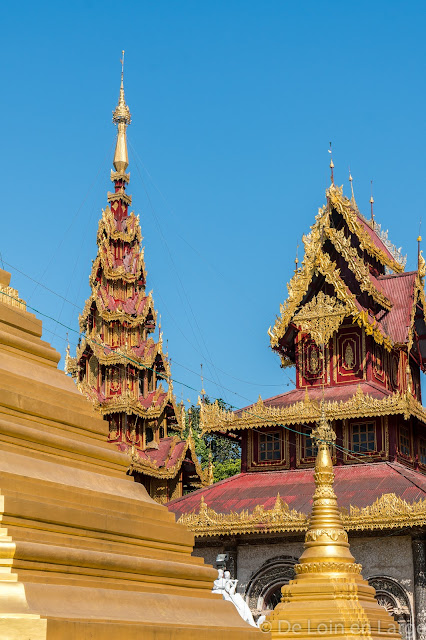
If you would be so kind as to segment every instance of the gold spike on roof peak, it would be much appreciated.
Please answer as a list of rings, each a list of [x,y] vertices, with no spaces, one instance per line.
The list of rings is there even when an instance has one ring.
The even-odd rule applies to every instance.
[[[358,206],[356,204],[354,193],[353,184],[353,177],[352,177],[350,169],[349,170],[349,179],[351,191],[351,203],[354,207]]]
[[[117,139],[113,163],[115,170],[120,173],[124,173],[128,165],[128,158],[126,134],[126,129],[131,121],[131,117],[129,109],[125,101],[123,77],[124,73],[124,49],[122,52],[121,66],[122,65],[120,90],[118,103],[116,108],[113,112],[113,123],[118,125]]]

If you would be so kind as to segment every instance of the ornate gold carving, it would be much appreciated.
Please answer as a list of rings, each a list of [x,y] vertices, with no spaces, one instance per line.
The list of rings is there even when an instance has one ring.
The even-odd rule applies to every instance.
[[[22,310],[26,311],[26,302],[19,298],[18,291],[11,287],[0,284],[0,302],[16,308]]]
[[[415,326],[415,317],[418,303],[422,306],[423,312],[423,317],[426,324],[426,302],[424,288],[424,278],[421,276],[419,271],[418,271],[415,282],[415,286],[414,295],[413,305],[411,311],[410,324],[408,334],[408,346],[407,344],[408,354],[411,350],[413,345],[414,340]]]
[[[147,355],[140,356],[136,355],[132,347],[128,345],[124,345],[116,348],[110,347],[103,341],[99,335],[95,334],[94,337],[86,337],[81,340],[80,346],[77,347],[76,358],[78,361],[88,347],[96,357],[101,365],[114,365],[121,364],[125,366],[131,365],[140,370],[145,370],[152,367],[157,358],[160,357],[165,370],[164,373],[157,373],[158,378],[166,378],[171,375],[169,360],[163,354],[161,341],[156,343],[150,337],[147,342],[146,349]]]
[[[115,192],[108,192],[107,194],[107,198],[108,202],[122,201],[126,204],[130,206],[132,202],[132,197],[126,193],[125,192],[123,188],[122,188]]]
[[[265,406],[261,397],[256,404],[246,409],[236,412],[221,409],[217,403],[201,406],[201,423],[203,432],[224,431],[229,431],[258,428],[268,426],[281,426],[317,422],[321,415],[321,406],[319,402],[311,401],[308,395],[304,400],[285,407]],[[414,416],[418,418],[422,423],[426,424],[426,410],[410,393],[406,392],[401,393],[397,392],[382,399],[377,399],[363,393],[362,389],[359,384],[356,393],[347,401],[334,401],[324,402],[324,414],[327,419],[333,420],[393,415],[403,415],[404,419]]]
[[[420,250],[418,260],[418,272],[419,278],[424,279],[426,275],[426,262],[423,256],[423,252],[424,251]]]
[[[251,513],[247,510],[225,514],[217,512],[206,504],[202,496],[198,513],[185,513],[181,515],[178,521],[186,526],[199,537],[213,536],[227,534],[231,535],[247,533],[274,533],[303,532],[307,531],[309,517],[305,514],[295,510],[291,510],[278,494],[276,502],[273,508],[268,510],[258,504]],[[350,506],[348,510],[343,507],[340,511],[345,531],[363,530],[368,531],[392,529],[404,527],[424,526],[426,522],[426,499],[422,499],[416,502],[409,503],[394,494],[384,494],[371,505],[361,508]],[[313,535],[318,539],[325,533],[320,534],[321,529],[311,531],[305,541],[314,540]],[[338,535],[333,528],[328,530],[329,534],[333,536]],[[339,539],[345,540],[345,536],[339,533]]]
[[[310,373],[315,374],[313,375],[318,374],[319,368],[320,368],[320,364],[317,351],[315,350],[311,350],[310,355],[308,359],[308,366]]]
[[[363,566],[359,564],[351,564],[344,562],[309,562],[311,563],[296,564],[294,568],[296,574],[311,573],[349,573],[360,574]]]
[[[305,538],[305,542],[314,541],[320,540],[324,536],[335,542],[340,539],[344,540],[346,542],[348,541],[348,537],[346,531],[341,529],[315,529],[307,531]]]
[[[359,213],[354,215],[354,211],[349,200],[343,196],[343,187],[338,187],[332,184],[326,192],[330,203],[342,216],[345,220],[350,230],[359,240],[361,249],[367,251],[371,256],[376,258],[381,263],[397,273],[401,273],[404,269],[403,258],[399,254],[398,260],[393,257],[389,257],[385,252],[377,247],[372,240],[369,234],[365,231],[358,218]],[[377,236],[383,241],[380,235]],[[379,225],[375,225],[379,229]]]
[[[256,531],[260,532],[289,531],[304,531],[307,526],[307,516],[295,510],[291,510],[278,494],[273,509],[266,510],[260,505],[256,506],[252,513],[245,511],[238,513],[232,512],[228,514],[217,513],[206,505],[202,496],[198,514],[190,513],[181,515],[178,522],[185,525],[197,535],[202,536],[224,533],[231,534],[246,533]]]
[[[352,345],[350,341],[347,341],[346,347],[344,353],[344,360],[343,365],[346,369],[351,370],[353,369],[355,362],[355,358],[354,351]]]
[[[350,238],[346,237],[343,229],[339,230],[329,227],[325,227],[325,233],[332,243],[348,264],[351,271],[355,276],[360,286],[361,290],[367,293],[379,304],[386,310],[391,310],[392,304],[389,299],[381,292],[377,288],[371,280],[371,276],[367,265],[360,257],[357,250],[351,244]]]
[[[354,211],[349,200],[342,195],[342,189],[332,185],[327,193],[331,207],[323,207],[319,212],[309,234],[303,237],[305,253],[301,269],[296,272],[288,285],[288,299],[280,306],[280,315],[277,319],[273,329],[269,329],[272,347],[277,349],[279,344],[303,301],[314,275],[319,274],[325,278],[326,282],[334,287],[338,299],[348,307],[348,313],[359,325],[365,328],[367,335],[372,335],[377,344],[383,344],[388,351],[392,348],[392,340],[384,334],[374,317],[369,317],[368,313],[357,306],[354,295],[350,292],[341,278],[338,267],[322,249],[325,237],[330,239],[348,263],[362,289],[371,295],[374,300],[387,310],[391,309],[391,303],[383,293],[373,284],[367,267],[344,234],[331,228],[329,216],[332,207],[342,215],[350,230],[358,239],[361,251],[366,251],[386,266],[399,273],[404,270],[402,263],[398,262],[376,246],[361,224],[358,213]]]
[[[280,306],[281,315],[276,321],[273,329],[268,331],[271,339],[271,347],[278,347],[279,341],[284,335],[297,310],[308,290],[309,285],[313,276],[316,272],[322,275],[327,283],[333,286],[337,297],[346,307],[346,315],[351,316],[360,327],[364,327],[367,335],[371,335],[378,344],[383,344],[388,351],[392,348],[393,343],[389,337],[384,335],[381,328],[375,319],[370,320],[369,314],[364,310],[360,311],[356,301],[356,297],[349,290],[340,276],[340,271],[330,257],[319,248],[314,249],[308,249],[313,255],[308,258],[304,259],[302,270],[295,275],[288,286],[289,298]]]
[[[346,316],[350,314],[350,307],[346,305],[339,303],[337,299],[329,296],[320,291],[317,295],[298,312],[293,318],[294,324],[302,331],[308,333],[317,345],[322,345],[327,344],[332,336],[338,329]]]
[[[422,499],[416,502],[409,503],[394,493],[384,494],[371,505],[361,508],[350,506],[348,511],[342,509],[342,516],[345,527],[354,530],[364,530],[380,528],[398,528],[406,526],[424,526],[426,523],[426,499]]]
[[[157,461],[151,458],[141,458],[136,451],[129,447],[128,452],[130,456],[130,461],[129,472],[135,471],[140,473],[144,473],[157,478],[166,479],[170,479],[175,478],[189,452],[195,467],[196,473],[200,479],[200,487],[207,487],[211,482],[209,467],[203,470],[196,454],[195,447],[195,443],[191,432],[186,441],[186,446],[182,448],[182,452],[172,465],[167,468],[167,464],[174,455],[176,446],[183,441],[177,436],[173,437],[168,453],[163,466],[159,467]],[[161,501],[166,502],[167,498]]]
[[[123,322],[132,327],[144,325],[149,314],[151,314],[156,322],[157,314],[153,306],[153,301],[151,292],[146,296],[146,300],[143,309],[135,316],[131,315],[121,308],[111,312],[106,308],[109,302],[103,290],[95,292],[87,299],[83,311],[79,317],[79,323],[81,332],[85,332],[87,320],[92,313],[92,304],[96,305],[98,315],[107,322],[118,321]],[[141,294],[143,298],[146,295]]]

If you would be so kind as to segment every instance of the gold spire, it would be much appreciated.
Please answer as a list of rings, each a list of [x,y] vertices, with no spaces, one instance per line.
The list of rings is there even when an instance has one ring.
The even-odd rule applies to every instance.
[[[204,402],[205,398],[205,394],[203,377],[203,366],[202,362],[200,366],[201,370],[201,390],[202,402]]]
[[[361,565],[357,564],[350,551],[347,533],[343,527],[336,496],[333,489],[334,476],[332,458],[328,443],[333,443],[337,437],[322,412],[318,426],[311,434],[317,442],[318,450],[315,467],[315,490],[309,527],[305,539],[305,549],[295,569],[296,578],[282,588],[282,600],[261,626],[262,631],[271,631],[272,640],[284,637],[288,640],[297,640],[308,637],[318,637],[327,631],[327,635],[338,638],[359,637],[387,640],[400,638],[397,624],[387,611],[374,599],[375,591],[361,576]]]
[[[298,272],[298,252],[299,244],[297,244],[296,249],[295,266],[294,274],[296,275]]]
[[[113,163],[115,170],[119,173],[124,174],[128,166],[128,158],[126,134],[126,129],[131,121],[131,117],[129,109],[125,102],[123,78],[124,72],[124,51],[123,49],[121,62],[122,66],[121,77],[121,81],[118,104],[113,114],[113,123],[118,125],[117,139]]]
[[[331,184],[335,185],[334,184],[334,165],[332,157],[332,144],[330,141],[329,146],[330,144],[329,152],[331,156],[330,161],[331,177]]]
[[[374,203],[373,192],[373,180],[371,180],[371,194],[370,201],[371,217],[371,221],[374,225],[374,211],[373,207]]]
[[[356,208],[356,203],[354,195],[353,183],[353,179],[349,167],[349,179],[351,190],[351,202]]]

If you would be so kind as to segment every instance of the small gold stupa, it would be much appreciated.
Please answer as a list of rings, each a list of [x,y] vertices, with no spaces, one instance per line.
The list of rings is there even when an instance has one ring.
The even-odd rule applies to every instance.
[[[350,551],[347,534],[343,527],[335,493],[333,489],[334,476],[330,445],[337,437],[323,415],[312,435],[318,446],[314,477],[316,486],[310,523],[305,539],[305,549],[295,569],[297,577],[282,588],[282,600],[263,623],[262,631],[271,631],[271,639],[284,638],[302,640],[306,638],[332,638],[336,640],[351,638],[363,638],[388,640],[401,638],[397,624],[391,616],[375,599],[375,591],[361,575],[361,565],[356,563]]]

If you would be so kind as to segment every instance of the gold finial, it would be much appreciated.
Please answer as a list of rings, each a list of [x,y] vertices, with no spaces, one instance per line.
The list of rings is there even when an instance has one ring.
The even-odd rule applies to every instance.
[[[294,274],[296,275],[298,272],[298,252],[299,244],[297,244],[296,249],[295,266]]]
[[[374,203],[373,192],[373,180],[371,180],[371,195],[370,199],[371,217],[371,221],[374,225],[374,211],[373,207]]]
[[[200,366],[201,370],[201,390],[202,402],[204,402],[205,398],[205,393],[206,393],[204,389],[203,378],[203,365],[201,362]]]
[[[124,49],[122,52],[121,64],[122,68],[121,75],[121,80],[118,104],[113,114],[113,123],[118,125],[117,140],[113,163],[115,170],[120,173],[124,173],[128,165],[128,158],[126,134],[126,129],[131,121],[131,117],[129,109],[125,102],[123,78],[124,74]]]
[[[325,403],[321,402],[321,414],[320,419],[316,428],[312,431],[311,436],[317,443],[318,445],[322,443],[329,444],[333,444],[336,439],[336,434],[330,424],[327,420],[325,414],[324,404]]]
[[[356,203],[354,195],[353,183],[353,179],[351,174],[350,167],[349,168],[349,179],[351,190],[351,202],[355,207],[356,205]]]
[[[329,146],[330,144],[329,152],[331,156],[330,162],[331,176],[331,184],[335,185],[334,184],[334,165],[332,157],[332,143],[330,140]]]

